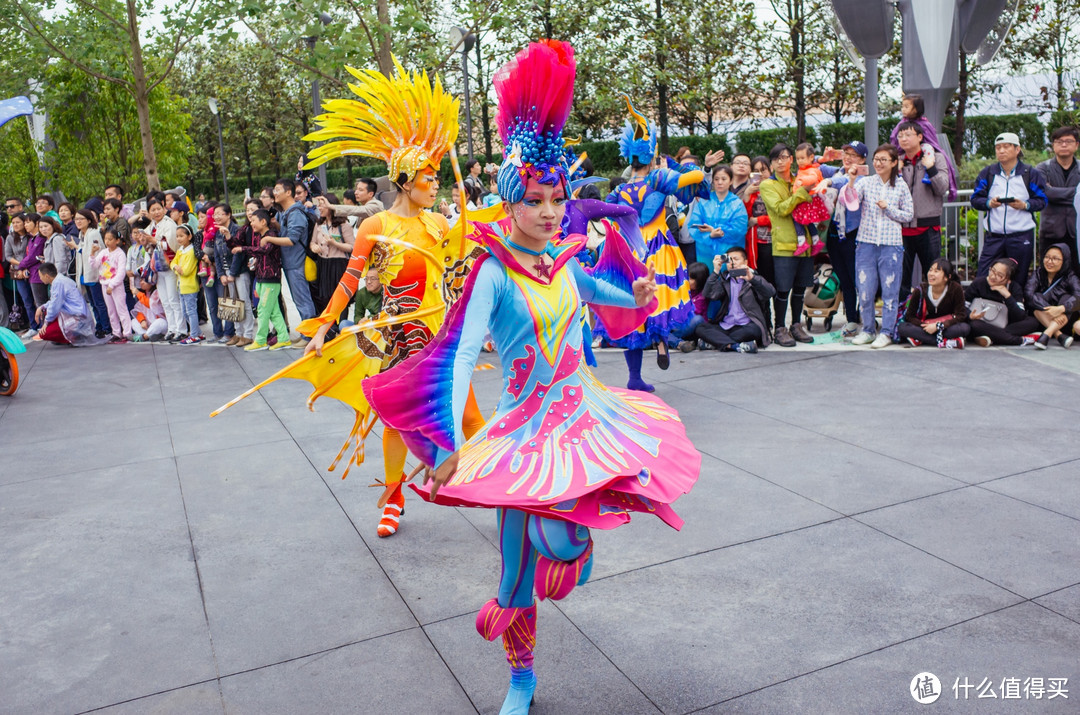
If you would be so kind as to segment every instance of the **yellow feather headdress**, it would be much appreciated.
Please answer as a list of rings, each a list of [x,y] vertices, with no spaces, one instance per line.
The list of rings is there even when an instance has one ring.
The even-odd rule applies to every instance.
[[[437,172],[443,156],[458,136],[458,100],[444,90],[438,77],[431,83],[426,72],[416,74],[407,72],[394,57],[395,73],[390,78],[377,71],[345,67],[359,82],[347,85],[361,100],[337,99],[324,102],[325,112],[314,119],[321,128],[304,137],[305,141],[330,141],[311,150],[306,168],[313,168],[339,156],[358,155],[380,159],[387,163],[389,176],[395,182],[403,172],[410,181],[421,168],[430,164]]]

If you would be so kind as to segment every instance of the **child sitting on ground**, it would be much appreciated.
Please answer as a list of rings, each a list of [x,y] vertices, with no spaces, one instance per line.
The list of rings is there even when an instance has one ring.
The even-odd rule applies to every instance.
[[[830,218],[830,213],[823,199],[825,189],[818,187],[825,180],[820,165],[816,160],[814,146],[805,142],[796,146],[795,159],[799,168],[794,184],[795,187],[805,187],[811,194],[811,201],[798,204],[791,214],[795,226],[797,245],[793,255],[802,256],[809,251],[809,255],[815,256],[823,250],[825,244],[820,240],[817,224]],[[810,240],[806,239],[809,233]]]

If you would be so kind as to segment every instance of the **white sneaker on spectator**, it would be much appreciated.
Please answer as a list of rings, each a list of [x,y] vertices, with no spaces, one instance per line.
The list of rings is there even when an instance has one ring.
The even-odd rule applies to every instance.
[[[24,332],[21,336],[24,339],[32,339],[38,335],[38,331],[31,328]]]
[[[957,338],[955,339],[947,339],[945,342],[944,347],[948,349],[963,349],[965,346],[965,342],[963,338]]]
[[[842,327],[842,337],[850,337],[855,336],[859,333],[861,326],[859,323],[849,322]]]
[[[874,340],[874,336],[867,332],[863,331],[858,334],[852,341],[852,345],[864,345],[872,343]]]
[[[876,349],[883,348],[893,343],[891,337],[884,333],[879,333],[871,344],[871,348]]]
[[[992,345],[992,341],[990,337],[986,336],[978,336],[973,339],[975,343],[982,347],[989,347]]]

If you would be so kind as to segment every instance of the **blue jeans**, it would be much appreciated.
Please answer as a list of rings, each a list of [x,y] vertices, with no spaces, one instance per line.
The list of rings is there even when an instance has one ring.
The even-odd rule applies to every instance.
[[[95,318],[95,326],[97,331],[105,333],[111,333],[111,325],[106,305],[104,299],[104,294],[99,282],[85,283],[84,285],[90,297],[90,302]]]
[[[36,319],[36,303],[34,299],[31,287],[28,279],[20,279],[15,281],[17,292],[26,313],[26,317],[31,329],[38,330],[41,326]]]
[[[298,267],[283,269],[294,304],[300,314],[302,321],[317,317],[313,300],[311,296],[309,285],[305,277],[303,261]]]
[[[204,286],[203,290],[205,299],[207,312],[212,325],[213,334],[216,338],[220,338],[224,336],[231,337],[235,336],[235,329],[232,321],[221,321],[217,314],[218,299],[226,296],[225,287],[218,278],[214,282],[214,286]]]
[[[695,313],[690,320],[685,326],[671,330],[670,337],[674,339],[675,345],[680,340],[693,340],[697,326],[704,322],[704,318],[700,315]],[[670,340],[667,342],[671,343],[674,341]]]
[[[180,294],[182,312],[188,326],[190,336],[195,337],[201,336],[201,331],[198,316],[198,293]]]
[[[857,242],[856,247],[855,266],[863,331],[872,334],[876,333],[875,304],[877,292],[880,286],[883,301],[882,320],[882,333],[893,337],[897,321],[898,303],[903,266],[904,246],[881,246],[869,243]]]

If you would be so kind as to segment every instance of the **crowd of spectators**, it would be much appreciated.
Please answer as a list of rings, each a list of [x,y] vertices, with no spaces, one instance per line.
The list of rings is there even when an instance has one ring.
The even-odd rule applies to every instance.
[[[980,171],[970,203],[980,214],[985,236],[974,279],[962,286],[958,269],[942,256],[942,206],[955,190],[950,159],[938,150],[917,97],[905,98],[905,118],[893,131],[894,142],[871,150],[858,140],[819,155],[810,144],[775,146],[767,157],[736,154],[728,165],[719,151],[699,159],[683,148],[667,162],[675,167],[703,167],[711,192],[687,205],[668,203],[669,224],[687,261],[696,316],[672,334],[671,347],[751,352],[774,343],[785,348],[815,341],[804,325],[804,302],[816,290],[815,269],[828,262],[846,321],[839,333],[853,345],[880,348],[895,343],[960,348],[971,341],[981,345],[1069,346],[1080,331],[1080,275],[1076,212],[1080,131],[1066,126],[1051,133],[1052,157],[1038,166],[1026,165],[1018,136],[1007,131],[996,138],[996,160]],[[325,310],[352,252],[355,225],[393,202],[393,186],[362,177],[340,202],[300,167],[295,178],[283,178],[246,201],[239,222],[228,204],[189,198],[182,186],[126,203],[122,187],[113,184],[79,208],[48,193],[35,198],[32,205],[11,196],[0,224],[2,245],[0,324],[23,330],[23,336],[79,345],[107,342],[217,343],[252,350],[291,348],[290,327]],[[497,202],[493,179],[498,167],[471,160],[466,164],[464,201],[471,211]],[[373,272],[355,298],[354,321],[380,312],[380,276]],[[462,199],[456,186],[438,209],[454,223]],[[585,184],[578,197],[600,198],[594,184]],[[347,307],[338,320],[351,320]]]

